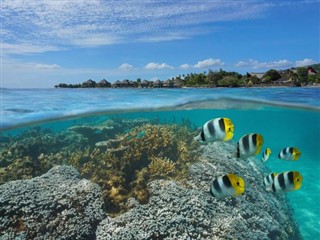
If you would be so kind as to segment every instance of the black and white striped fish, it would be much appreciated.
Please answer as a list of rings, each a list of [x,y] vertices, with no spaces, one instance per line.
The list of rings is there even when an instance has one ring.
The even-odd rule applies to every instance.
[[[210,120],[203,125],[201,131],[194,139],[196,141],[203,143],[218,141],[225,141],[229,140],[233,137],[234,127],[233,123],[232,122],[229,118],[216,118],[211,120]]]
[[[268,159],[271,153],[271,149],[269,148],[268,148],[263,152],[261,160],[264,162],[266,162]]]
[[[241,194],[245,191],[245,184],[244,180],[240,177],[234,174],[226,174],[226,175],[219,177],[214,180],[213,181],[210,187],[210,192],[214,197],[219,198],[223,198],[240,195]]]
[[[268,188],[273,184],[275,176],[278,174],[276,173],[272,173],[268,175],[264,177],[264,178],[263,182],[265,187]]]
[[[279,174],[274,177],[274,179],[273,184],[266,189],[267,191],[280,192],[286,192],[298,190],[302,186],[302,182],[303,180],[302,176],[299,172],[295,171],[288,171]]]
[[[255,133],[250,133],[252,134],[248,134],[241,137],[237,143],[237,148],[235,154],[234,152],[235,157],[243,159],[247,159],[249,157],[255,156],[260,153],[261,149],[262,146],[264,142],[263,137],[262,135]]]
[[[279,159],[286,160],[298,160],[301,155],[301,153],[297,148],[291,147],[287,147],[283,149],[279,152],[278,157]]]

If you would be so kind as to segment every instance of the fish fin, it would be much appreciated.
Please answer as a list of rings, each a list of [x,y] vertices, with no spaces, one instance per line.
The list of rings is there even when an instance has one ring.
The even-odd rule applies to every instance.
[[[226,132],[226,137],[225,135],[224,141],[228,141],[232,139],[233,135],[233,132]]]
[[[195,137],[194,136],[194,141],[201,142],[202,142],[200,134],[198,135]]]

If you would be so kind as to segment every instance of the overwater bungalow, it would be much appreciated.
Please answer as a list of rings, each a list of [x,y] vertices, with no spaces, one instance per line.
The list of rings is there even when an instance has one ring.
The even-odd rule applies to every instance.
[[[111,83],[104,79],[99,82],[97,83],[99,84],[97,84],[99,88],[110,88],[111,87]]]
[[[91,79],[88,80],[82,83],[82,87],[85,88],[92,88],[96,86],[96,82]]]
[[[153,88],[159,88],[163,87],[163,85],[162,81],[158,80],[156,80],[153,85]]]

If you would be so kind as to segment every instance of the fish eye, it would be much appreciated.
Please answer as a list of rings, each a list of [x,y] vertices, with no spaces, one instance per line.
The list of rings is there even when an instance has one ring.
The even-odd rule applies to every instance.
[[[238,187],[240,184],[238,181],[237,183]]]
[[[298,177],[297,181],[301,180],[299,179]]]

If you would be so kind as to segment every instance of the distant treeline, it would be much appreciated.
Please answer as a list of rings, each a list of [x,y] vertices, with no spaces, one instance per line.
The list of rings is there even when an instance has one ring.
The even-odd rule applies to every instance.
[[[80,84],[71,84],[61,83],[54,86],[57,88],[169,88],[192,87],[239,87],[262,86],[276,85],[283,86],[300,86],[320,84],[320,64],[315,64],[308,67],[300,67],[277,71],[279,70],[271,69],[264,73],[247,73],[243,75],[236,72],[228,72],[221,69],[217,71],[208,70],[208,72],[198,73],[192,73],[185,75],[180,75],[163,81],[159,80],[154,81],[142,80],[139,77],[136,81],[128,80],[119,80],[113,83],[111,83],[104,79],[99,82],[95,82],[94,80],[90,79]]]

